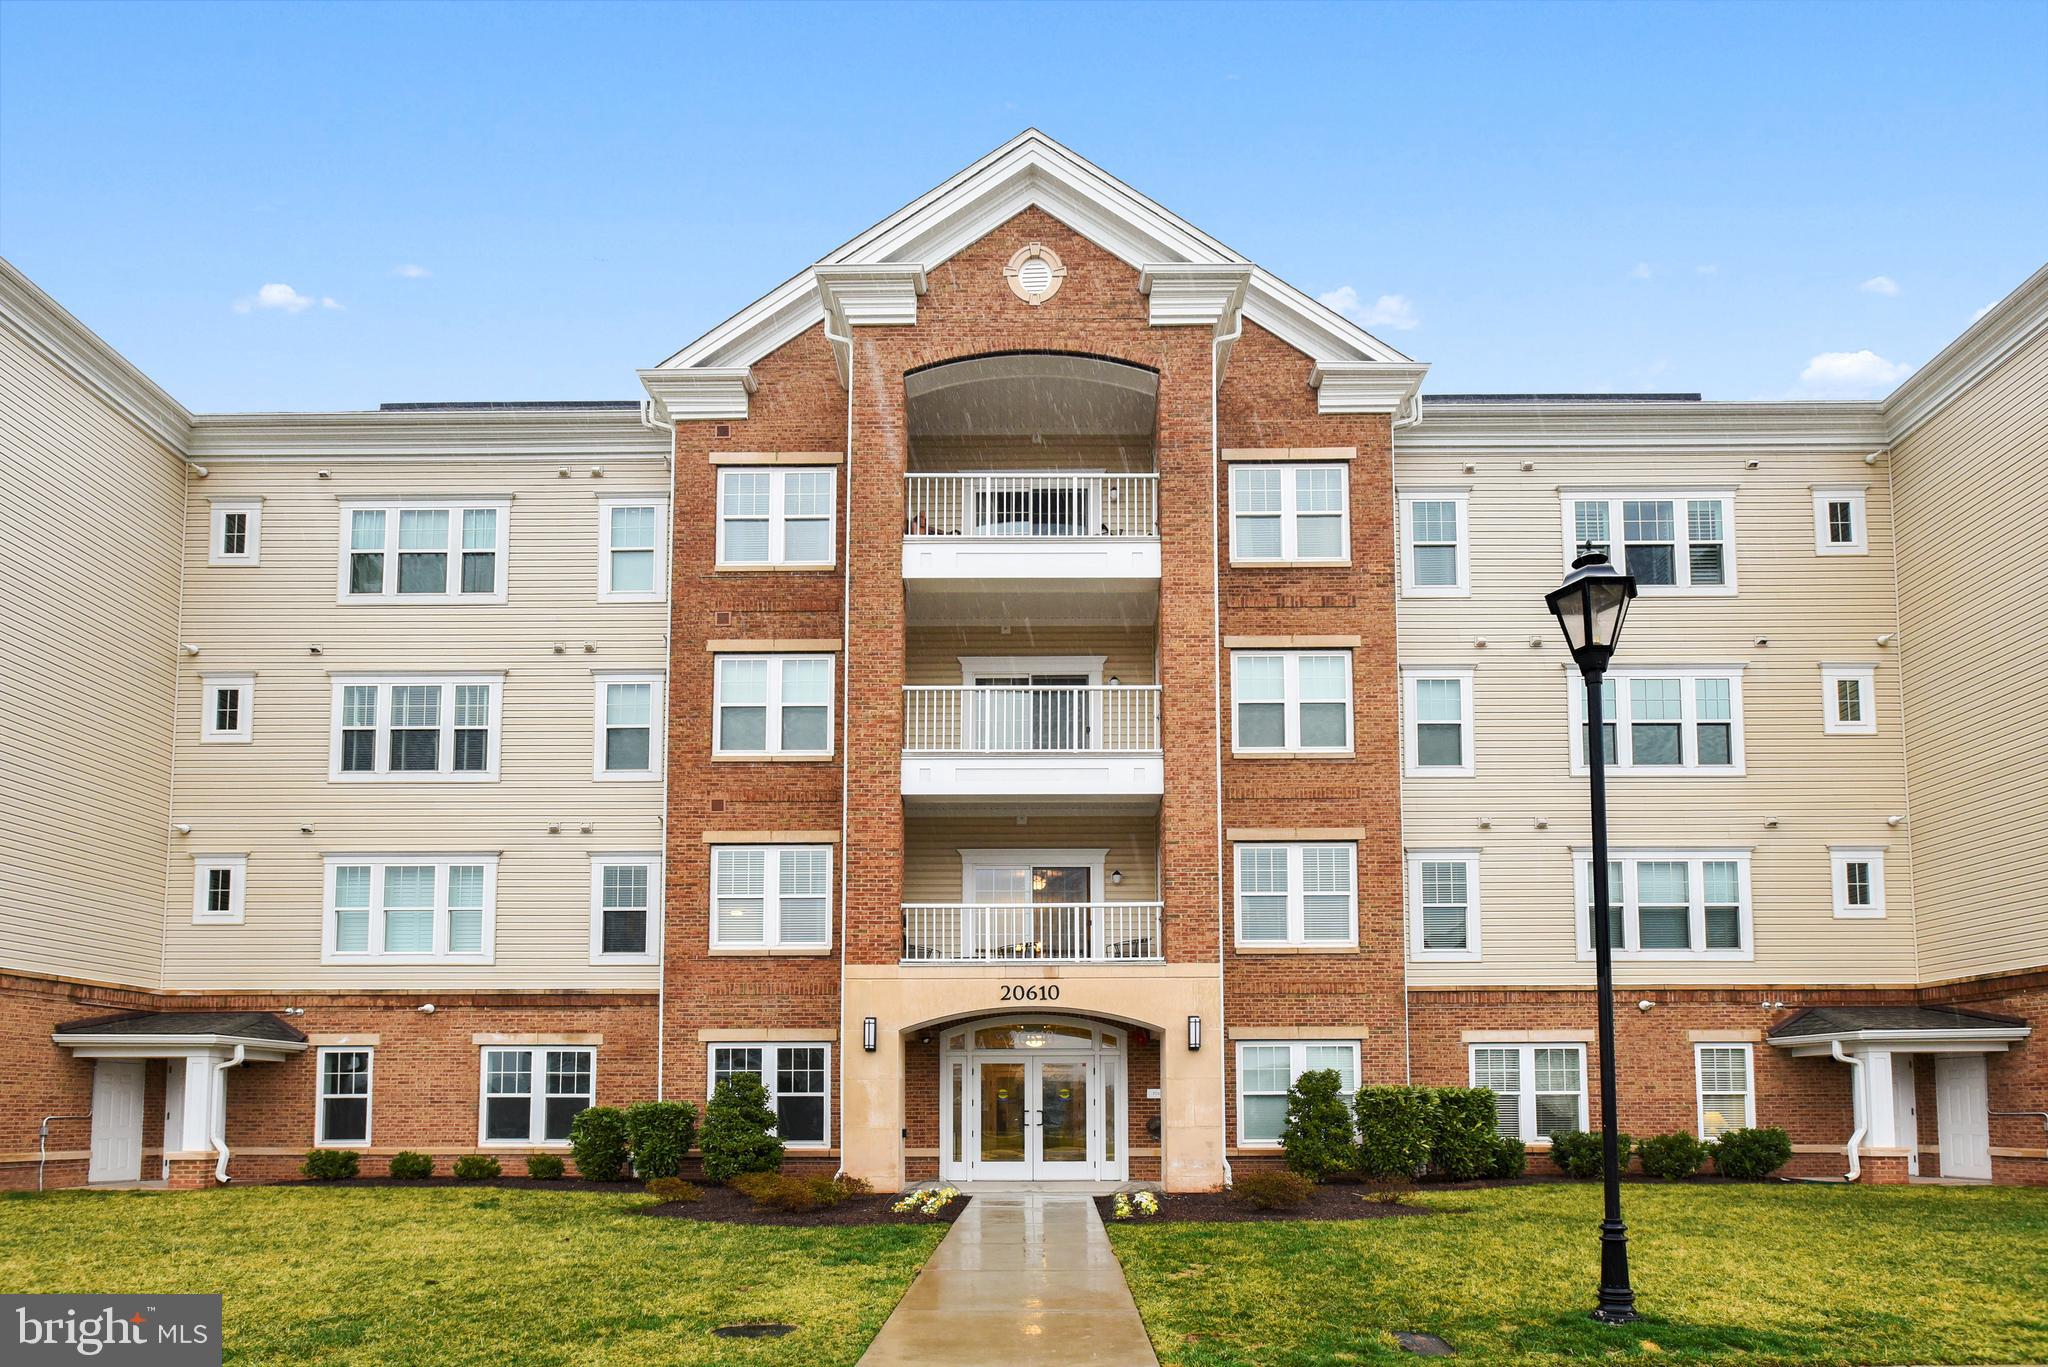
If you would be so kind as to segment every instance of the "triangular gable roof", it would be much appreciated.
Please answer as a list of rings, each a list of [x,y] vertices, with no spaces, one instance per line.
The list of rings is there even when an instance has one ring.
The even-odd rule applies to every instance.
[[[1028,129],[820,260],[821,265],[939,264],[1029,206],[1039,208],[1135,268],[1174,262],[1251,267],[1242,313],[1322,364],[1356,362],[1412,364],[1410,359],[1323,304],[1266,272],[1207,234],[1036,129]],[[826,317],[815,274],[806,269],[662,362],[659,370],[731,370],[744,368],[820,323]]]

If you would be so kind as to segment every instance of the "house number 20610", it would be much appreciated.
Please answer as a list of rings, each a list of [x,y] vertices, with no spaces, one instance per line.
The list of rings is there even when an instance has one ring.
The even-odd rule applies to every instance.
[[[1056,984],[1001,984],[1001,1001],[1058,1001],[1060,994],[1060,987]]]

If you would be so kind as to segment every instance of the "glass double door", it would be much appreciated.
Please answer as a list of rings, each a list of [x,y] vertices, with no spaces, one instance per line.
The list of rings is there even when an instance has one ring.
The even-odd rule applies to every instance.
[[[971,1176],[987,1180],[1091,1179],[1097,1176],[1103,1109],[1095,1076],[1099,1063],[1091,1057],[1023,1057],[1011,1056],[976,1056],[971,1063],[970,1088],[977,1101],[978,1125],[966,1138]]]

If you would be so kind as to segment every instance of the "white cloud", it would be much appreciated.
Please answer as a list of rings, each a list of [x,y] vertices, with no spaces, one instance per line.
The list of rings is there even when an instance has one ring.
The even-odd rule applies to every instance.
[[[1319,296],[1319,301],[1338,312],[1349,315],[1365,327],[1398,330],[1410,330],[1420,325],[1413,301],[1404,295],[1394,294],[1381,295],[1368,307],[1363,306],[1357,290],[1347,283]]]
[[[1630,271],[1630,277],[1639,280],[1649,280],[1653,274],[1653,269],[1649,262],[1642,261],[1635,264]]]
[[[1881,397],[1913,372],[1914,366],[1892,362],[1865,348],[1854,352],[1824,352],[1812,358],[1800,375],[1803,397],[1851,399]]]
[[[237,313],[248,313],[256,309],[281,311],[290,314],[297,314],[316,307],[331,310],[340,310],[344,307],[334,298],[326,296],[316,297],[301,293],[286,283],[265,283],[251,296],[237,299],[232,306]]]
[[[1895,280],[1885,275],[1877,275],[1863,282],[1858,287],[1859,291],[1890,297],[1897,297],[1901,292],[1901,288]]]
[[[393,268],[392,275],[407,279],[422,279],[429,278],[433,273],[427,268],[417,264],[402,264]]]
[[[1979,320],[1996,307],[1997,301],[1994,301],[1983,306],[1974,312],[1971,319],[1972,323]]]

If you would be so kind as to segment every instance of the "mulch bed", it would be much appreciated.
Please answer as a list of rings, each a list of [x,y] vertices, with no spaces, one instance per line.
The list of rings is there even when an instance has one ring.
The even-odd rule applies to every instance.
[[[900,1197],[894,1193],[848,1198],[829,1208],[806,1212],[790,1212],[763,1208],[730,1187],[704,1185],[700,1201],[664,1203],[643,1209],[641,1213],[656,1217],[750,1225],[795,1226],[863,1226],[889,1224],[949,1224],[956,1220],[972,1198],[958,1195],[939,1215],[899,1214],[890,1208]]]
[[[1147,1224],[1169,1222],[1352,1221],[1432,1215],[1438,1213],[1427,1208],[1403,1205],[1386,1192],[1358,1185],[1328,1184],[1317,1187],[1308,1202],[1292,1209],[1258,1209],[1226,1192],[1169,1194],[1160,1197],[1160,1212],[1152,1217],[1135,1213],[1129,1222],[1113,1221],[1113,1197],[1097,1197],[1096,1204],[1105,1223]]]

